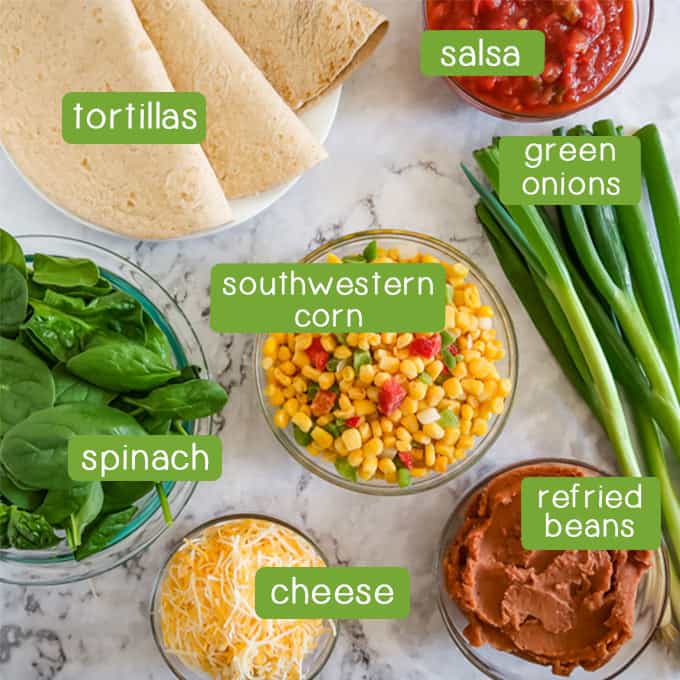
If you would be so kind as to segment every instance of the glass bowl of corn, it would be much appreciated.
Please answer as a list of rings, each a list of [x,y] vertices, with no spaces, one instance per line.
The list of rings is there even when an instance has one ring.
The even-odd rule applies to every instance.
[[[444,484],[477,463],[502,433],[512,405],[517,377],[517,345],[513,325],[500,295],[479,268],[462,253],[446,243],[423,234],[399,230],[369,230],[330,241],[307,255],[302,262],[342,263],[363,258],[370,262],[441,262],[446,269],[447,287],[446,328],[439,333],[268,334],[258,336],[255,355],[258,400],[273,434],[295,460],[321,478],[349,490],[384,496],[413,494]]]

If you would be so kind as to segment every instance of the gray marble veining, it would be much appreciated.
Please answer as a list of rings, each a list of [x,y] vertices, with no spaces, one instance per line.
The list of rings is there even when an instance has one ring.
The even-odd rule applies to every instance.
[[[422,680],[433,678],[470,680],[481,677],[452,646],[436,609],[432,573],[439,534],[458,496],[483,474],[513,461],[543,455],[574,457],[611,467],[614,460],[605,437],[560,373],[504,279],[473,215],[473,193],[459,172],[457,164],[496,133],[548,131],[549,125],[516,126],[478,114],[456,99],[443,82],[422,78],[417,63],[421,0],[373,0],[392,22],[386,41],[372,60],[345,86],[336,123],[327,142],[330,159],[306,175],[293,190],[266,213],[229,231],[190,242],[136,243],[82,228],[33,195],[4,158],[0,158],[0,224],[14,233],[49,233],[78,236],[110,248],[140,264],[175,296],[197,330],[214,374],[233,394],[219,427],[224,443],[224,475],[220,482],[202,484],[181,519],[148,551],[114,571],[83,584],[42,589],[0,586],[0,680],[159,680],[170,677],[152,642],[147,612],[151,583],[170,546],[189,528],[217,514],[235,510],[271,512],[308,530],[337,564],[407,566],[412,574],[412,615],[401,622],[357,621],[342,623],[339,644],[323,676],[324,680]],[[521,364],[517,399],[508,426],[496,446],[479,465],[448,486],[412,498],[366,498],[338,489],[311,476],[287,456],[269,433],[257,408],[252,370],[253,338],[213,334],[208,325],[209,271],[216,261],[292,261],[326,240],[368,227],[403,227],[423,231],[452,243],[477,260],[500,289],[510,309],[519,336]],[[674,167],[680,169],[680,92],[674,54],[680,22],[680,2],[660,0],[653,40],[636,71],[610,99],[578,117],[585,122],[610,115],[633,127],[652,120],[662,124]],[[655,642],[623,678],[680,678],[680,663]]]

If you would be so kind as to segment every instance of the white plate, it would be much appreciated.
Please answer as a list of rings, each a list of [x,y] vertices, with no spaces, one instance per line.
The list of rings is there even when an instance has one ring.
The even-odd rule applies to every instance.
[[[186,240],[220,232],[246,222],[264,211],[286,194],[299,181],[300,175],[289,182],[264,192],[240,199],[230,200],[229,204],[233,214],[233,219],[228,223],[215,228],[176,238],[162,240]],[[322,97],[314,106],[300,114],[300,118],[322,145],[328,137],[336,116],[343,86],[338,86]],[[18,167],[7,150],[0,143],[0,148],[4,151],[10,162],[28,185],[44,200],[58,210],[72,219],[95,230],[120,237],[135,240],[139,240],[86,221],[55,203],[28,179]]]

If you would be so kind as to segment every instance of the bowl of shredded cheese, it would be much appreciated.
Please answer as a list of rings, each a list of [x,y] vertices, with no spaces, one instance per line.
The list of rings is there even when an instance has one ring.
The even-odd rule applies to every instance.
[[[310,680],[318,675],[330,657],[337,638],[336,624],[330,620],[260,619],[255,612],[254,599],[255,575],[260,567],[324,567],[329,565],[322,552],[308,536],[286,522],[264,515],[236,514],[218,518],[198,527],[185,536],[161,569],[153,591],[150,614],[154,639],[170,670],[181,680],[237,680],[254,678],[272,680]]]

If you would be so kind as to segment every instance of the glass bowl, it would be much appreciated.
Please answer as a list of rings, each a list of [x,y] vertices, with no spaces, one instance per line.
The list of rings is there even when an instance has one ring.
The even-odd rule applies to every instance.
[[[535,122],[555,120],[566,117],[583,110],[603,100],[616,90],[626,79],[638,63],[648,43],[653,25],[655,9],[655,0],[633,0],[634,13],[631,38],[626,55],[616,71],[597,92],[595,96],[570,108],[551,113],[547,112],[534,113],[509,111],[496,106],[477,97],[461,86],[453,77],[443,77],[448,85],[462,100],[483,112],[496,117],[517,122]],[[424,28],[428,30],[428,23],[427,12],[428,0],[422,0]]]
[[[591,470],[594,475],[609,476],[606,472],[580,460],[547,458],[529,460],[506,467],[489,475],[468,491],[458,503],[443,530],[434,569],[438,596],[438,606],[448,633],[457,647],[466,659],[487,676],[496,680],[543,680],[547,677],[554,677],[549,668],[497,650],[490,645],[475,647],[470,644],[464,634],[468,621],[446,589],[443,563],[449,548],[464,522],[467,509],[479,491],[495,477],[503,473],[530,464],[550,464],[573,465]],[[642,576],[637,593],[634,634],[605,665],[594,671],[587,671],[579,667],[568,677],[572,680],[611,680],[630,667],[648,646],[664,615],[668,600],[668,565],[665,550],[661,548],[653,553],[653,567]]]
[[[48,235],[30,235],[17,237],[29,261],[36,252],[59,256],[90,258],[99,266],[102,274],[114,285],[134,297],[159,326],[170,342],[177,366],[196,365],[202,367],[202,375],[208,376],[207,362],[198,338],[190,323],[171,295],[147,273],[133,263],[111,251],[78,239]],[[48,550],[32,551],[0,550],[0,582],[22,585],[58,585],[90,578],[108,571],[128,560],[153,543],[167,528],[155,493],[151,493],[136,502],[138,513],[107,548],[80,562],[76,561],[64,542]],[[173,518],[177,518],[190,500],[197,482],[176,482],[164,484]],[[205,418],[193,423],[193,433],[208,434],[212,432],[212,418]]]
[[[174,676],[180,680],[210,680],[209,676],[201,671],[186,665],[178,656],[167,649],[163,639],[160,604],[160,593],[167,569],[173,557],[186,541],[195,538],[208,528],[235,521],[247,519],[261,520],[278,525],[295,533],[312,547],[325,566],[329,565],[328,560],[317,544],[306,534],[294,526],[277,518],[267,515],[246,513],[221,516],[202,524],[185,535],[176,545],[161,568],[155,582],[152,593],[149,612],[153,637],[161,656]],[[324,620],[325,630],[314,652],[303,660],[301,680],[312,680],[320,674],[331,656],[337,642],[338,630],[336,622],[329,620]]]
[[[409,486],[402,487],[379,480],[349,480],[338,473],[333,465],[311,455],[295,441],[290,428],[282,429],[274,425],[273,418],[276,409],[269,404],[264,392],[266,382],[265,373],[261,366],[262,349],[266,336],[258,336],[254,357],[258,399],[266,420],[275,437],[295,460],[311,472],[327,481],[349,490],[380,496],[393,496],[414,494],[440,486],[459,476],[482,458],[499,437],[505,425],[513,403],[518,369],[518,356],[517,343],[513,325],[507,310],[498,292],[477,265],[461,252],[444,242],[424,234],[401,230],[381,230],[359,232],[328,242],[307,255],[302,261],[307,263],[324,262],[327,255],[333,253],[340,257],[360,253],[372,240],[377,240],[380,247],[388,248],[397,247],[406,255],[421,252],[431,254],[444,261],[464,263],[471,270],[467,279],[478,287],[484,304],[489,305],[494,311],[494,327],[507,352],[505,358],[496,364],[501,375],[509,378],[512,384],[512,391],[505,399],[505,412],[490,419],[487,435],[476,438],[474,448],[470,450],[465,458],[449,466],[445,474],[433,473],[426,477],[414,478]]]

